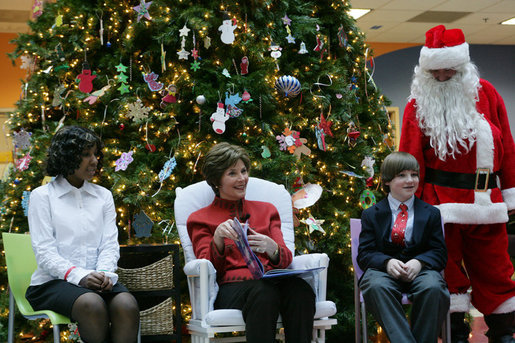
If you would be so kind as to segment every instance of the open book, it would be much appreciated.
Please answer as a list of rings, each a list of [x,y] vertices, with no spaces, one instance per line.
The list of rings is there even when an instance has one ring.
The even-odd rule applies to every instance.
[[[304,274],[307,273],[318,272],[326,267],[320,267],[304,269],[272,269],[265,273],[264,268],[259,259],[250,248],[247,237],[248,225],[248,220],[242,225],[237,218],[233,218],[235,224],[234,228],[238,235],[238,239],[235,242],[243,257],[254,279],[285,277]]]

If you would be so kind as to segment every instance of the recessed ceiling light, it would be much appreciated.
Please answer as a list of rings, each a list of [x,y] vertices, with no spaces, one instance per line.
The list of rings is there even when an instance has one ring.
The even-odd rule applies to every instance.
[[[348,10],[348,14],[356,20],[361,17],[370,12],[372,10],[370,9],[359,9],[353,8]]]
[[[500,23],[503,25],[515,25],[515,17],[512,18],[507,20],[506,20]]]

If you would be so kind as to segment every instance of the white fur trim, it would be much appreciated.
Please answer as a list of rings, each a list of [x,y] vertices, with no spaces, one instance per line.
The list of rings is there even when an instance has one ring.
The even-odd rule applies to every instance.
[[[502,194],[504,202],[508,205],[507,206],[508,210],[512,210],[515,209],[515,188],[508,188],[510,189],[506,189],[502,190]]]
[[[463,203],[446,203],[434,206],[440,209],[444,223],[476,224],[504,223],[508,221],[507,207],[505,203],[493,203],[487,206],[479,205],[481,204]],[[484,192],[483,195],[489,195],[489,192]]]
[[[514,311],[515,311],[515,297],[512,297],[508,299],[496,308],[492,313],[500,314],[505,313],[510,313]]]
[[[493,135],[489,123],[482,117],[477,123],[476,146],[476,157],[477,159],[476,164],[477,168],[489,168],[492,173],[494,165],[493,159],[494,155],[494,148]]]
[[[450,307],[449,311],[452,313],[457,312],[469,312],[470,306],[470,296],[467,292],[462,294],[451,294],[450,301]]]
[[[426,70],[449,69],[470,61],[469,50],[469,46],[467,42],[456,46],[439,48],[432,48],[422,47],[420,54],[419,61],[420,67]]]

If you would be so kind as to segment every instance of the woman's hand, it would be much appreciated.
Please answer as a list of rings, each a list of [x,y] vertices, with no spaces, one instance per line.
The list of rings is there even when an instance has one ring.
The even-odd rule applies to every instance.
[[[233,240],[237,240],[238,236],[236,232],[233,228],[234,223],[232,219],[229,219],[219,224],[215,231],[213,238],[215,244],[220,254],[223,254],[225,246],[224,242],[224,238],[228,238]]]
[[[279,248],[278,244],[274,240],[268,236],[263,234],[258,233],[249,227],[250,234],[246,237],[248,238],[249,245],[252,251],[259,253],[265,253],[272,259],[274,259],[278,256],[274,256]]]
[[[109,291],[113,288],[113,284],[110,278],[106,276],[103,272],[94,271],[82,278],[79,285],[85,288],[100,291]]]

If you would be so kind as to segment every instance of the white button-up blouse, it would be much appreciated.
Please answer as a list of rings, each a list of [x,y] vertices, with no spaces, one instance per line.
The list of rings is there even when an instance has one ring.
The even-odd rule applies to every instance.
[[[59,176],[48,184],[38,187],[31,193],[28,214],[29,227],[32,243],[38,266],[31,279],[31,285],[38,285],[56,279],[65,279],[69,282],[78,285],[81,279],[93,271],[105,271],[115,284],[117,280],[116,270],[119,257],[118,230],[116,224],[116,213],[112,195],[109,190],[101,186],[85,181],[81,188],[73,187],[63,176]]]

